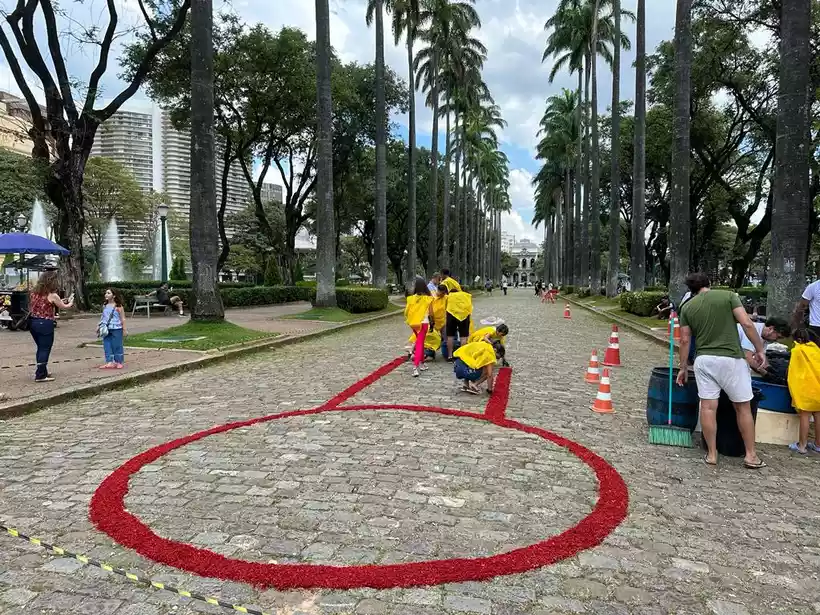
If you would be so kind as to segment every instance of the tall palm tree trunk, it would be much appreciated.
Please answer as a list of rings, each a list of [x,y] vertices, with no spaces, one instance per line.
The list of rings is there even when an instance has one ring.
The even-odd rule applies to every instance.
[[[646,0],[638,0],[637,13],[636,54],[636,83],[633,173],[633,206],[631,252],[631,268],[630,273],[632,290],[639,291],[645,288],[646,273],[645,224],[645,180],[646,110]]]
[[[335,282],[336,250],[335,217],[333,199],[333,177],[331,68],[330,17],[328,0],[316,0],[317,82],[318,135],[317,148],[317,282],[316,305],[320,307],[336,307]]]
[[[433,74],[436,75],[431,86],[431,95],[433,103],[433,116],[431,150],[431,165],[430,196],[428,236],[428,259],[427,278],[431,278],[438,268],[438,144],[439,122],[439,97],[437,71],[438,67],[438,53],[433,54]],[[446,262],[445,254],[446,248],[445,245],[440,259],[442,263]],[[411,81],[413,80],[413,65],[410,69]]]
[[[578,283],[583,287],[590,286],[590,255],[592,248],[590,241],[591,211],[594,206],[596,194],[594,190],[595,174],[597,167],[598,152],[594,139],[597,129],[596,125],[597,111],[596,107],[597,101],[597,93],[595,71],[596,60],[597,56],[594,53],[588,56],[588,67],[586,75],[585,93],[589,101],[590,83],[592,83],[592,97],[588,108],[593,118],[585,131],[587,135],[586,144],[587,151],[585,172],[589,174],[591,164],[591,174],[587,176],[586,181],[587,190],[585,191],[581,224],[581,241],[580,278]],[[592,142],[588,141],[590,131],[593,138]]]
[[[460,166],[461,160],[459,143],[455,142],[455,184],[453,197],[454,203],[454,208],[452,225],[454,226],[453,254],[451,260],[452,267],[460,276],[462,272],[459,271],[460,260],[459,260],[461,240],[460,235],[460,196],[461,192],[460,185]],[[456,133],[459,129],[459,117],[458,113],[454,113],[454,130]]]
[[[374,286],[382,288],[386,286],[387,280],[386,183],[386,153],[387,125],[385,95],[384,29],[383,0],[376,0],[375,10],[376,54],[376,164],[375,233],[374,256],[373,270],[374,274]]]
[[[450,169],[451,161],[451,135],[450,112],[450,99],[449,92],[446,96],[445,109],[446,116],[445,123],[445,163],[443,171],[444,175],[443,186],[443,212],[442,245],[442,267],[451,267],[451,252],[452,240],[450,211],[451,173]]]
[[[591,206],[590,210],[591,242],[591,287],[594,294],[599,294],[601,286],[601,241],[600,218],[600,145],[598,121],[597,53],[591,56],[591,82],[592,94],[591,101],[592,163],[592,172],[590,192]],[[593,40],[597,40],[597,8],[598,4],[596,0],[593,21]]]
[[[458,252],[459,271],[461,276],[468,280],[465,276],[467,275],[467,265],[466,261],[467,249],[467,231],[466,233],[468,197],[467,199],[468,186],[467,177],[468,173],[466,139],[466,116],[461,121],[461,140],[462,146],[461,150],[462,162],[462,187],[460,197],[460,211],[458,229],[458,234],[461,238],[460,248]]]
[[[583,87],[585,71],[583,65],[578,68],[577,105],[578,149],[576,155],[575,184],[575,192],[574,203],[578,204],[582,202],[584,193],[588,191],[588,185],[584,186],[586,179],[585,167],[586,151],[583,127],[585,123],[584,118],[585,101],[583,97]],[[568,235],[564,240],[565,255],[564,262],[575,263],[575,251],[580,251],[580,247],[576,248],[573,242],[569,241],[570,237]],[[573,203],[571,196],[567,200],[568,208],[564,206],[564,222],[566,227],[566,221]],[[564,271],[563,276],[564,283],[569,283],[574,276],[569,276]],[[570,176],[569,169],[567,173]]]
[[[675,47],[674,77],[675,89],[673,120],[672,185],[671,193],[669,253],[670,259],[670,282],[669,289],[672,301],[678,302],[685,291],[685,279],[689,271],[691,245],[690,238],[690,127],[692,44],[691,12],[692,0],[677,0],[675,35],[674,43]]]
[[[584,138],[584,157],[583,180],[584,184],[583,199],[582,203],[576,203],[575,240],[577,244],[574,282],[576,286],[586,286],[589,282],[589,225],[591,189],[591,158],[595,153],[590,140],[591,121],[590,116],[591,110],[590,91],[591,69],[591,60],[588,52],[585,62],[587,66],[585,75],[584,96],[585,105]]]
[[[224,319],[224,308],[217,284],[218,278],[217,266],[219,246],[217,215],[215,165],[214,114],[213,12],[212,0],[200,0],[191,6],[191,161],[190,244],[192,257],[193,285],[192,319],[203,321],[220,321]]]
[[[408,28],[407,37],[407,51],[410,82],[408,106],[409,112],[409,129],[408,200],[408,218],[407,222],[408,232],[407,278],[406,285],[410,291],[414,283],[416,274],[417,240],[416,181],[416,133],[415,92],[413,76],[413,38]],[[435,261],[435,251],[432,257]]]
[[[620,185],[621,181],[620,166],[620,66],[620,33],[621,15],[620,0],[613,0],[613,6],[615,27],[613,51],[612,113],[611,181],[611,215],[607,285],[607,296],[614,297],[617,293],[620,264]]]
[[[783,0],[781,9],[780,84],[778,99],[777,132],[775,159],[774,202],[772,217],[772,244],[769,307],[769,314],[787,317],[794,302],[800,297],[805,285],[805,274],[810,216],[809,187],[809,120],[810,112],[809,93],[811,57],[810,50],[811,0]]]

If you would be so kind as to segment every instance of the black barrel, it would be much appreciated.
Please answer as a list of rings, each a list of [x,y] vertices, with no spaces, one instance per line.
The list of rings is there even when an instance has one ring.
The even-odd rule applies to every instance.
[[[734,405],[725,393],[721,391],[717,413],[717,425],[716,446],[718,453],[725,456],[736,457],[745,456],[745,446],[738,428]],[[750,403],[753,420],[756,421],[759,402],[764,399],[760,389],[753,387],[753,398]],[[704,450],[707,448],[705,439],[701,439]]]
[[[699,400],[694,375],[690,369],[688,383],[683,387],[679,387],[674,381],[677,377],[679,370],[675,368],[672,375],[672,426],[687,429],[692,433],[697,425],[699,412]],[[668,425],[669,389],[669,367],[658,367],[653,369],[649,381],[647,399],[647,421],[649,425]]]

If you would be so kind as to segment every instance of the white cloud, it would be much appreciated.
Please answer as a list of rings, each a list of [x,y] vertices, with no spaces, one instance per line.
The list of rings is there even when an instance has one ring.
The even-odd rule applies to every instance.
[[[503,230],[514,235],[517,239],[528,238],[539,244],[543,234],[543,226],[536,230],[531,223],[534,206],[534,195],[531,183],[533,176],[530,172],[524,169],[513,169],[509,174],[510,185],[509,194],[512,206],[512,212],[502,214],[501,224]]]

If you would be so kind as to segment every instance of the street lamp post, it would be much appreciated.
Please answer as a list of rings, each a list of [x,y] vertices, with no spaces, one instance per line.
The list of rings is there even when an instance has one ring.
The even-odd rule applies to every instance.
[[[160,204],[157,209],[161,222],[161,282],[168,282],[168,276],[167,247],[166,238],[166,225],[168,210],[168,206],[164,204]]]
[[[18,230],[23,234],[26,230],[28,219],[23,213],[19,213],[16,220]],[[18,265],[18,276],[21,284],[23,279],[23,253],[20,253],[18,257],[19,258]]]

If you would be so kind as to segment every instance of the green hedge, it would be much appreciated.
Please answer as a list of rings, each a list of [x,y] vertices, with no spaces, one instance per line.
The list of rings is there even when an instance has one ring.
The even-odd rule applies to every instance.
[[[640,291],[636,292],[622,292],[619,298],[621,309],[632,314],[643,317],[650,316],[655,308],[668,293],[659,291]]]
[[[297,287],[304,288],[310,288],[315,290],[317,287],[317,280],[300,280],[295,283]],[[345,287],[350,286],[349,280],[344,279],[340,279],[335,282],[335,287]]]
[[[308,288],[300,288],[293,286],[254,286],[230,284],[224,284],[219,287],[225,308],[270,305],[299,301],[311,301],[315,295],[315,291]],[[158,286],[136,287],[127,283],[123,286],[116,284],[102,284],[86,285],[91,306],[96,307],[102,304],[105,289],[110,288],[117,290],[122,297],[124,305],[129,310],[133,307],[134,297],[138,295],[144,295],[151,290],[155,290]],[[190,287],[174,286],[172,294],[180,297],[186,306],[191,306],[192,291]]]
[[[644,289],[645,292],[661,292],[668,293],[668,289],[666,287],[662,286],[646,286]]]
[[[561,290],[562,294],[569,295],[574,294],[576,289],[574,285],[565,285]]]
[[[591,296],[592,292],[591,291],[591,287],[580,287],[577,292],[577,296],[580,298],[585,298]]]
[[[384,309],[388,306],[389,298],[388,293],[384,290],[380,289],[366,288],[346,287],[344,288],[337,288],[336,293],[337,306],[342,309],[351,313],[361,313],[379,311]]]

